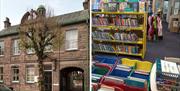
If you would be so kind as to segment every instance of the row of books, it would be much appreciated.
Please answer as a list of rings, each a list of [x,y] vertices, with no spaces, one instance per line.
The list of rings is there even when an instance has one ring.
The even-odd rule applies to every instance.
[[[121,18],[117,16],[118,17],[110,17],[112,18],[106,17],[93,17],[92,20],[93,25],[98,26],[106,26],[110,25],[117,26],[125,26],[134,27],[138,27],[139,26],[138,19],[130,19],[132,18],[125,19]]]
[[[178,91],[180,88],[180,72],[179,65],[177,63],[163,60],[161,60],[160,59],[156,61],[156,67],[157,65],[156,70],[157,70],[156,75],[157,73],[156,77],[156,81],[158,89],[160,90],[173,91],[171,90],[176,91]]]
[[[116,52],[120,52],[132,54],[133,53],[134,54],[138,54],[139,52],[139,46],[135,46],[123,45],[118,45],[117,47],[116,45],[116,50],[117,48]],[[93,49],[101,51],[111,52],[115,52],[115,50],[112,45],[108,44],[97,44],[93,43]]]
[[[118,64],[116,68],[115,69],[126,71],[128,72],[131,71],[132,68],[128,66],[124,65]]]
[[[130,33],[124,32],[119,32],[112,34],[108,32],[97,31],[93,31],[95,32],[92,32],[92,35],[93,39],[104,40],[110,40],[125,41],[132,41],[130,42],[134,41],[138,41],[139,38],[136,33],[134,33],[128,32]]]
[[[95,31],[91,33],[93,34],[92,35],[93,39],[106,40],[112,40],[111,35],[111,34],[107,32]]]
[[[122,52],[132,54],[133,53],[134,54],[138,54],[139,52],[139,46],[135,46],[123,45],[118,45],[120,46],[116,46],[117,52]]]
[[[156,61],[157,65],[157,76],[159,77],[163,77],[163,79],[167,79],[171,80],[175,79],[173,80],[180,79],[180,69],[179,71],[177,63],[173,62],[171,62],[163,60],[158,60]]]
[[[123,2],[105,2],[101,0],[97,1],[93,3],[92,4],[92,10],[94,11],[98,11],[113,12],[118,12],[116,11],[123,12],[145,12],[145,3],[144,1],[134,2],[127,2],[129,1]]]
[[[129,32],[130,33],[122,32],[120,33],[116,33],[115,32],[114,37],[116,40],[125,41],[138,41],[139,37],[138,38],[137,34]]]
[[[114,52],[115,51],[112,45],[108,44],[97,44],[93,43],[93,49],[97,50],[102,51]]]

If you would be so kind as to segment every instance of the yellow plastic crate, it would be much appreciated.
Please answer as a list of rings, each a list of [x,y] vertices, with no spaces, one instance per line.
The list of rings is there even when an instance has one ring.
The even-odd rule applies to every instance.
[[[122,58],[121,61],[122,61],[122,65],[130,66],[131,67],[136,65],[137,60],[133,60],[126,58]]]
[[[137,61],[136,66],[136,70],[139,71],[150,72],[151,71],[152,63],[147,61]]]

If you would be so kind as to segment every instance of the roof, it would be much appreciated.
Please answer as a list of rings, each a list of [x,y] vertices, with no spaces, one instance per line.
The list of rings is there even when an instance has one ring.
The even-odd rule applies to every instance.
[[[12,26],[8,28],[4,29],[0,31],[0,37],[11,35],[18,34],[19,25],[14,25],[16,26]]]
[[[68,25],[81,22],[85,21],[89,19],[89,14],[88,10],[83,10],[75,12],[74,12],[62,15],[51,17],[55,19],[58,24],[64,25]],[[12,26],[5,29],[2,29],[0,32],[0,37],[8,36],[11,35],[18,34],[19,26],[20,25],[14,25],[16,26]]]

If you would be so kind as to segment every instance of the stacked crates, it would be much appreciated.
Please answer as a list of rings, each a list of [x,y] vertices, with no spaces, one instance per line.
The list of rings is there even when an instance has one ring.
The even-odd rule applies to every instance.
[[[152,64],[152,63],[145,61],[134,60],[126,58],[110,57],[104,56],[94,56],[94,60],[96,60],[95,64],[105,64],[111,67],[111,69],[107,74],[102,77],[98,84],[99,84],[97,89],[99,89],[99,91],[106,89],[107,89],[110,91],[148,91],[149,89],[149,75],[151,70]]]

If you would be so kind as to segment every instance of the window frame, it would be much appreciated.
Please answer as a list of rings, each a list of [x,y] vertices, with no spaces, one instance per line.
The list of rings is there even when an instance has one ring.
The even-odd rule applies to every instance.
[[[78,50],[78,41],[79,37],[78,39],[79,35],[78,37],[79,33],[78,29],[69,29],[71,30],[67,30],[65,36],[65,50],[69,51]],[[77,35],[76,36],[77,38],[72,40],[68,39],[67,38],[68,34],[67,33],[71,31],[76,31]],[[76,44],[77,45],[72,47],[73,44],[70,43],[75,42]],[[72,41],[69,43],[67,42]]]
[[[26,83],[35,83],[35,67],[32,65],[27,65],[26,67]],[[29,68],[32,72],[33,69],[33,75],[32,74],[28,75],[28,70]],[[28,79],[27,79],[29,76],[33,76],[33,79],[33,80],[28,81]]]
[[[4,41],[0,41],[0,56],[4,56],[5,48],[4,43],[5,45]],[[1,46],[1,44],[2,44],[2,45]]]
[[[20,55],[21,52],[21,50],[20,50],[20,44],[19,43],[20,42],[20,39],[15,39],[13,40],[13,48],[12,49],[13,49],[13,55]],[[16,41],[16,42],[15,42]],[[15,44],[16,43],[16,44]],[[16,46],[16,47],[15,47]]]
[[[4,67],[2,66],[0,66],[0,83],[3,83],[4,81]],[[1,70],[2,67],[2,72]],[[2,75],[2,79],[1,77]]]
[[[20,73],[19,66],[17,65],[13,65],[12,67],[11,65],[11,69],[12,77],[11,76],[12,83],[19,83],[20,77]],[[17,71],[18,69],[18,73],[15,74],[15,69]],[[14,80],[14,77],[16,77],[16,80]],[[17,79],[18,77],[18,81]]]

